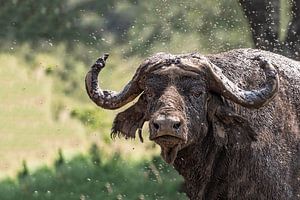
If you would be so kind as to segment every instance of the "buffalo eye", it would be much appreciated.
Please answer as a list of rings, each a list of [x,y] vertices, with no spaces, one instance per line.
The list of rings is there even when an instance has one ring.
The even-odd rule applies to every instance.
[[[153,98],[154,94],[152,93],[147,92],[149,93],[146,94],[148,98]]]
[[[154,95],[153,91],[152,91],[148,88],[145,89],[145,93],[148,99],[149,97],[150,99],[154,97]]]
[[[203,93],[203,91],[191,91],[191,95],[197,98],[198,97],[200,97]]]

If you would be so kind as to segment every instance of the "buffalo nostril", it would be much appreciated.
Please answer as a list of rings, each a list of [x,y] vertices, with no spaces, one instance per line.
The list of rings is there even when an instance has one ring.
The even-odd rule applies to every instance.
[[[181,124],[180,122],[173,124],[173,128],[176,130],[178,130],[180,128]]]
[[[160,125],[154,122],[153,123],[153,127],[157,130],[158,130],[160,126],[158,126]]]

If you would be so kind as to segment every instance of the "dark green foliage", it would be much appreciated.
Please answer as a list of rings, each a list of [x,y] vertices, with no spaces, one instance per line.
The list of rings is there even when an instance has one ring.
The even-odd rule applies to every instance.
[[[62,150],[60,147],[58,151],[58,156],[54,163],[55,167],[55,168],[59,168],[60,167],[65,163],[65,159],[63,155]]]
[[[32,0],[12,0],[6,1],[0,0],[0,43],[1,51],[13,52],[24,44],[30,44],[24,47],[23,53],[26,61],[33,67],[41,66],[41,60],[34,62],[36,52],[45,52],[50,54],[57,50],[53,55],[61,61],[53,66],[42,60],[42,66],[46,74],[50,75],[55,79],[54,84],[55,90],[81,101],[87,101],[86,96],[82,95],[84,92],[83,81],[86,70],[101,52],[109,52],[120,55],[113,60],[121,60],[122,56],[130,58],[137,55],[144,57],[137,60],[141,60],[146,56],[159,51],[166,51],[174,53],[190,52],[195,51],[206,53],[218,52],[234,48],[251,46],[251,39],[247,32],[247,22],[236,0],[223,1],[219,0],[205,1],[206,0],[164,1],[159,0],[147,1],[127,0],[123,1],[119,0],[90,0],[86,1],[80,0],[56,0],[52,1],[42,0],[38,1]],[[115,71],[111,59],[109,68],[103,71],[109,75],[108,69]],[[119,66],[123,64],[128,68],[129,64],[114,62]]]
[[[155,0],[150,3],[147,1],[140,1],[136,9],[136,16],[140,16],[136,20],[133,29],[129,30],[129,38],[133,40],[131,53],[145,54],[148,55],[147,50],[151,50],[156,45],[166,45],[177,37],[182,37],[182,44],[189,46],[190,44],[184,42],[189,37],[193,36],[194,42],[197,43],[202,50],[210,52],[215,51],[221,51],[250,45],[248,42],[247,37],[235,37],[235,35],[239,35],[247,30],[247,22],[246,22],[238,2],[234,0],[223,1],[219,0],[206,1],[202,0],[170,1],[165,1]],[[140,38],[137,40],[133,39],[135,38]]]
[[[95,143],[93,143],[90,148],[89,151],[89,153],[92,163],[96,165],[97,166],[99,166],[101,163],[100,151],[97,144]]]
[[[33,42],[42,39],[50,41],[60,41],[66,39],[70,37],[75,38],[78,33],[78,28],[76,21],[78,18],[78,13],[70,11],[70,8],[67,4],[67,0],[54,0],[50,1],[44,0],[37,1],[31,0],[13,0],[9,1],[2,1],[0,11],[0,36],[10,38],[18,41],[19,42],[28,41],[28,40]]]
[[[45,72],[47,75],[51,75],[53,73],[53,69],[51,67],[47,67],[45,70]]]
[[[19,180],[25,179],[25,178],[29,176],[29,172],[26,161],[24,159],[22,163],[22,167],[21,171],[18,172],[18,176],[17,174]]]
[[[96,167],[87,157],[83,156],[79,156],[66,163],[59,168],[53,171],[48,168],[43,168],[35,172],[28,176],[26,182],[15,183],[13,180],[5,180],[0,183],[0,200],[17,200],[24,199],[28,200],[35,199],[75,200],[82,199],[101,199],[110,200],[121,199],[125,200],[144,199],[182,199],[186,199],[185,195],[178,192],[179,186],[183,179],[178,179],[177,173],[170,167],[163,163],[162,159],[156,158],[150,162],[142,162],[134,164],[126,162],[119,156],[114,156],[114,158]]]
[[[94,110],[90,109],[92,110],[73,110],[71,113],[71,117],[78,119],[85,125],[92,128],[96,128],[97,126],[97,118],[95,116],[97,112],[98,111]]]
[[[72,117],[79,120],[86,126],[92,129],[97,129],[110,126],[111,124],[111,122],[107,122],[106,120],[105,111],[98,110],[93,108],[89,109],[76,109],[71,112],[71,117]],[[99,120],[100,119],[102,120]]]
[[[2,1],[0,9],[0,43],[9,40],[16,45],[24,42],[28,42],[34,44],[44,41],[52,45],[58,42],[63,42],[67,43],[71,50],[80,43],[92,47],[110,49],[124,45],[122,51],[128,55],[137,54],[142,55],[151,53],[155,46],[163,46],[175,40],[185,40],[185,37],[193,37],[199,48],[209,51],[216,49],[217,51],[249,45],[250,38],[246,36],[242,36],[247,30],[247,23],[244,17],[241,9],[237,1],[233,0],[224,1],[218,0],[207,1],[203,0],[167,1],[156,0],[152,1],[136,1],[128,0],[124,1],[110,0],[103,0],[99,1],[93,0],[84,1],[60,0],[49,1],[45,0],[36,1],[32,0],[13,0],[9,1]],[[186,43],[183,41],[175,41],[181,45]]]
[[[82,1],[60,0],[55,0],[51,1],[43,0],[36,1],[32,0],[11,0],[9,1],[1,1],[0,14],[0,37],[3,42],[8,39],[17,43],[28,42],[35,45],[45,41],[52,45],[58,42],[67,42],[67,44],[72,46],[76,45],[79,41],[89,45],[100,44],[103,42],[99,39],[102,35],[103,29],[106,29],[110,32],[120,34],[127,31],[133,19],[126,13],[119,13],[112,9],[114,7],[115,1],[110,0],[94,1],[96,0]]]

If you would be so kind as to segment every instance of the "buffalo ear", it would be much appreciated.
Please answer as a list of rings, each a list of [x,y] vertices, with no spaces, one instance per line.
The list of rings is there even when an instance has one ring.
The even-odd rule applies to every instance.
[[[228,145],[237,145],[241,146],[250,144],[252,141],[256,141],[257,134],[249,124],[248,120],[236,113],[220,96],[216,95],[211,95],[208,102],[208,118],[211,124],[213,135],[217,144],[221,146]]]
[[[112,138],[123,136],[127,139],[130,138],[135,138],[136,131],[139,130],[139,134],[141,142],[143,142],[143,139],[141,134],[141,130],[143,125],[146,120],[146,112],[147,104],[146,100],[145,95],[141,95],[138,101],[133,105],[124,111],[119,113],[118,113],[113,122],[111,133]]]
[[[251,144],[251,142],[256,141],[257,141],[257,134],[253,129],[247,119],[234,112],[232,109],[226,106],[220,106],[217,111],[216,113],[216,117],[222,122],[224,128],[227,133],[228,139],[228,145],[236,145],[240,147]]]

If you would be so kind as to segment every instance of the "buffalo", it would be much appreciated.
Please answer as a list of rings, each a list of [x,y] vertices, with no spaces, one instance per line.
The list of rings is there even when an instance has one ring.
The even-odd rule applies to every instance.
[[[288,199],[293,200],[300,199],[300,63],[279,55],[265,51],[252,49],[238,49],[227,52],[211,55],[204,55],[197,53],[175,55],[167,53],[158,53],[144,60],[137,70],[131,81],[127,84],[121,92],[102,90],[98,84],[98,75],[105,65],[108,54],[98,59],[87,74],[85,80],[87,93],[92,101],[104,109],[117,109],[132,101],[138,96],[137,102],[115,117],[111,133],[112,137],[121,136],[134,139],[137,133],[142,141],[142,129],[144,122],[149,121],[149,139],[161,146],[161,156],[168,163],[172,165],[185,179],[184,189],[188,197],[193,200],[208,199],[242,199],[261,200],[265,199],[284,200]]]

